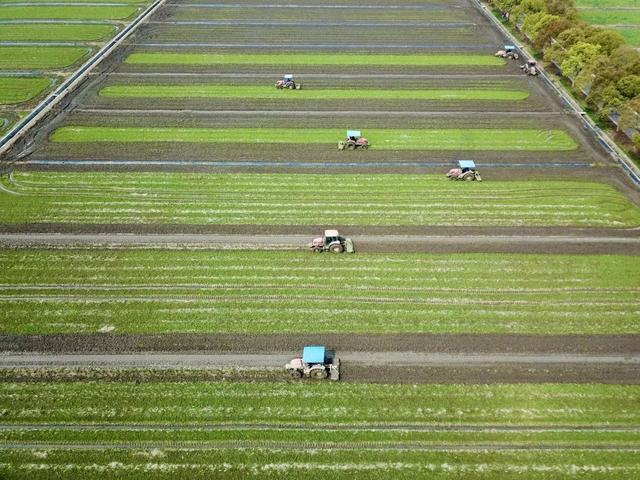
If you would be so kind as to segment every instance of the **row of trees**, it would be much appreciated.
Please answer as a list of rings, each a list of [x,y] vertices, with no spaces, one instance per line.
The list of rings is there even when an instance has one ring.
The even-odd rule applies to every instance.
[[[624,130],[631,128],[640,129],[640,52],[625,44],[625,40],[618,32],[604,29],[590,25],[580,20],[574,0],[492,0],[493,5],[502,11],[505,18],[524,33],[531,41],[536,50],[544,54],[544,59],[558,66],[563,75],[571,79],[576,90],[585,94],[587,104],[596,112],[600,119],[605,120],[614,112],[621,113],[619,127]],[[640,135],[636,135],[633,141],[640,151]]]

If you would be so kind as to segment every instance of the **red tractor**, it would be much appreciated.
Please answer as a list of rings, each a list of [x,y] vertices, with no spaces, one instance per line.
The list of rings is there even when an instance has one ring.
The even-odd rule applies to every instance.
[[[369,148],[369,141],[365,138],[361,136],[361,132],[358,130],[348,130],[346,140],[338,142],[338,150],[350,150],[361,149],[365,150]]]
[[[340,236],[337,230],[325,230],[323,237],[316,238],[308,245],[314,253],[319,253],[327,251],[334,253],[341,253],[345,252],[350,253],[354,253],[354,248],[352,239]]]
[[[447,177],[451,180],[474,181],[483,181],[479,173],[476,169],[475,162],[472,160],[458,160],[459,168],[453,168],[447,173]]]

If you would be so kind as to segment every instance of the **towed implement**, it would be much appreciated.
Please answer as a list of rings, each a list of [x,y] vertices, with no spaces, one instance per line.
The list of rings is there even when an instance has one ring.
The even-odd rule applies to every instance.
[[[537,62],[534,60],[530,60],[525,64],[521,65],[520,68],[523,72],[524,73],[530,76],[537,76],[539,72],[537,65]]]
[[[303,378],[310,378],[319,380],[328,378],[334,381],[339,380],[340,370],[340,360],[334,356],[333,352],[329,351],[323,346],[305,346],[303,349],[303,356],[294,358],[285,365],[285,368],[291,377],[298,379]]]

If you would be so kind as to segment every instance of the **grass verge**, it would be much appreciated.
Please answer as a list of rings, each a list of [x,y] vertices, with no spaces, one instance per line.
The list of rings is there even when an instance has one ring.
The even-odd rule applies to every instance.
[[[437,54],[423,55],[353,54],[316,54],[312,53],[276,54],[236,54],[178,53],[150,52],[148,53],[133,53],[126,59],[125,63],[132,64],[179,64],[205,65],[228,64],[261,65],[376,65],[421,66],[503,66],[507,63],[502,59],[487,55],[472,54],[466,55]]]
[[[39,95],[47,88],[51,85],[51,79],[43,77],[0,77],[0,105],[15,104],[27,101]]]
[[[364,99],[463,100],[513,101],[526,99],[530,94],[524,90],[488,89],[466,89],[462,90],[450,89],[410,90],[362,89],[332,89],[302,90],[293,92],[286,90],[277,90],[271,86],[253,86],[247,87],[212,85],[116,85],[107,87],[100,91],[100,95],[108,97],[182,98],[247,98],[270,99],[303,100],[337,100]]]
[[[606,256],[466,254],[358,254],[354,256],[314,255],[309,252],[183,251],[127,250],[117,251],[71,250],[0,250],[0,261],[4,267],[0,333],[36,333],[97,332],[107,326],[117,333],[210,332],[245,333],[300,332],[317,333],[452,333],[627,334],[640,332],[638,292],[640,261],[639,257]],[[331,271],[331,282],[323,281]]]
[[[80,126],[65,126],[56,130],[50,137],[53,142],[167,142],[279,144],[327,144],[333,147],[346,136],[344,130],[333,129],[309,128],[284,129],[280,128],[190,128],[162,127],[157,128]],[[471,151],[475,150],[490,151],[568,151],[577,149],[578,145],[566,132],[559,130],[507,129],[368,129],[362,133],[370,140],[371,148],[379,150],[460,150]]]

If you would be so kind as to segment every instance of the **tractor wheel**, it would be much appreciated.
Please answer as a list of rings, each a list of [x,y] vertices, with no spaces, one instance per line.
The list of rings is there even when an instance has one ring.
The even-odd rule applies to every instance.
[[[300,370],[294,369],[289,371],[292,378],[298,379],[302,378],[302,373]]]
[[[318,247],[314,247],[312,250],[313,253],[322,253],[322,248]]]
[[[351,150],[355,150],[356,149],[356,145],[353,143],[348,143],[347,145],[347,149]]]
[[[475,177],[475,174],[469,174],[464,177],[465,182],[466,181],[473,181]]]
[[[339,244],[335,244],[330,247],[330,251],[333,253],[342,253],[344,250],[343,246]]]
[[[519,59],[519,54],[515,53],[513,56],[514,59],[517,60]]]
[[[367,150],[369,147],[369,145],[363,145],[361,147],[363,150]]]
[[[327,377],[327,373],[325,369],[315,369],[310,372],[310,376],[315,379],[323,379]]]

